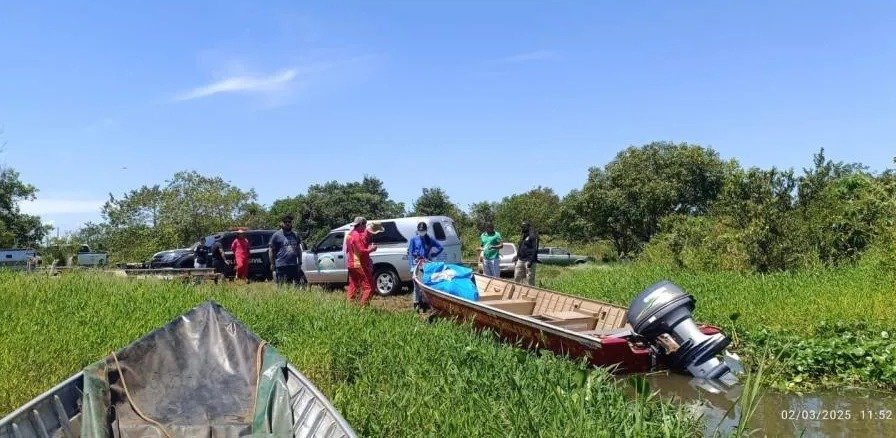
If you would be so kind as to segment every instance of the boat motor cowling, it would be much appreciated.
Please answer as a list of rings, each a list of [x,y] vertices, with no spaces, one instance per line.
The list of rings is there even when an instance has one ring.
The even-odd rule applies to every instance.
[[[664,280],[647,288],[635,298],[628,310],[627,319],[634,332],[645,338],[654,347],[659,350],[672,368],[681,371],[687,371],[695,377],[707,379],[717,379],[734,384],[737,380],[729,366],[728,360],[722,361],[716,357],[730,344],[730,340],[721,333],[706,335],[697,326],[691,317],[695,306],[695,299],[673,283]]]

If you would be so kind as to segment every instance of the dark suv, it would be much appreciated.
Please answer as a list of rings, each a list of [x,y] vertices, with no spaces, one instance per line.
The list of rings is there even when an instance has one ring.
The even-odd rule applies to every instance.
[[[245,234],[250,244],[249,272],[248,278],[258,280],[269,280],[273,279],[273,274],[270,269],[270,260],[268,251],[270,239],[277,230],[247,230]],[[233,254],[230,249],[237,232],[227,231],[206,237],[206,244],[211,248],[215,241],[221,240],[222,245],[224,249],[226,258],[233,263]],[[211,267],[211,253],[208,266]],[[229,275],[234,276],[232,268]]]
[[[155,253],[150,260],[148,264],[149,268],[155,269],[166,268],[194,268],[194,251],[196,246],[195,243],[192,247],[167,250]]]
[[[268,280],[274,278],[270,269],[270,261],[268,251],[268,245],[271,237],[277,230],[249,230],[245,232],[250,244],[249,278],[259,280]],[[194,268],[194,254],[196,243],[189,248],[185,248],[162,251],[154,254],[149,264],[150,268]],[[205,236],[205,243],[210,249],[216,241],[220,240],[224,249],[226,258],[233,263],[233,255],[230,249],[236,233],[232,231],[228,231]],[[210,252],[207,266],[212,267]],[[234,275],[231,269],[230,276]]]

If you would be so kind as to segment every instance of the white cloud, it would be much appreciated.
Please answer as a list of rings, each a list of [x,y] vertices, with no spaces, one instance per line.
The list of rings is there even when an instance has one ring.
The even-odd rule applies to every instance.
[[[242,92],[250,93],[255,92],[269,93],[284,89],[287,85],[297,77],[298,73],[297,69],[287,69],[268,76],[257,76],[247,75],[230,77],[188,91],[180,94],[173,99],[176,101],[183,101],[201,98],[223,93]]]
[[[528,62],[549,60],[557,57],[557,53],[547,50],[538,50],[495,59],[491,61],[498,64],[515,64]]]
[[[20,203],[20,208],[23,213],[34,215],[68,214],[99,213],[105,200],[88,200],[58,199],[37,199],[32,201],[24,201]]]

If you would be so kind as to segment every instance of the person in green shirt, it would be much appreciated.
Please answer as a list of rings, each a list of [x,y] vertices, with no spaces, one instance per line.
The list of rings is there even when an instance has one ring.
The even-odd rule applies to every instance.
[[[496,232],[492,223],[486,225],[485,230],[480,237],[483,262],[483,271],[486,276],[496,277],[500,277],[500,250],[503,246],[503,242],[500,233]]]

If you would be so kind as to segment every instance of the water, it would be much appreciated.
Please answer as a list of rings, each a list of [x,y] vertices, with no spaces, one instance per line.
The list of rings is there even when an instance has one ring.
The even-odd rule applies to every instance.
[[[799,395],[768,392],[764,394],[756,411],[748,424],[748,430],[759,429],[759,436],[781,437],[792,436],[817,437],[896,437],[896,393],[851,389]],[[725,394],[713,394],[693,386],[691,377],[674,374],[661,373],[646,376],[652,390],[659,390],[661,395],[674,397],[692,410],[697,415],[703,415],[705,436],[713,436],[718,429],[725,436],[736,427],[740,414],[739,407],[732,408],[740,392],[738,387]]]

